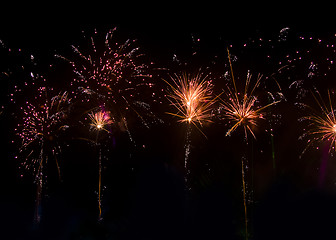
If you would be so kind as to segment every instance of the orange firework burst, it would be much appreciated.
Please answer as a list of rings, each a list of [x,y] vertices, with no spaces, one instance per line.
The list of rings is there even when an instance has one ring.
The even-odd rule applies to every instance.
[[[258,75],[257,81],[250,90],[250,84],[252,76],[248,71],[248,73],[245,84],[244,92],[240,93],[237,89],[232,67],[229,51],[228,52],[229,60],[231,71],[232,76],[233,88],[228,87],[226,93],[226,99],[221,101],[221,105],[224,112],[224,117],[229,120],[230,123],[233,122],[233,124],[227,132],[225,136],[230,136],[239,126],[243,127],[245,134],[245,138],[247,138],[248,132],[256,139],[253,129],[257,126],[259,120],[264,118],[263,110],[279,102],[280,101],[275,101],[269,104],[262,106],[256,106],[257,98],[254,93],[260,84],[260,80],[262,79],[262,75]]]
[[[203,77],[203,74],[197,74],[195,77],[185,73],[177,76],[175,73],[174,77],[171,77],[173,84],[171,84],[166,81],[166,83],[170,86],[171,90],[168,96],[168,99],[171,103],[178,111],[177,113],[168,113],[180,118],[179,122],[186,122],[195,125],[198,129],[197,124],[201,125],[205,122],[211,122],[210,118],[211,116],[210,110],[210,106],[214,103],[214,99],[211,99],[212,90],[212,86],[211,82],[207,80],[207,76]]]
[[[93,113],[93,112],[89,114],[89,115],[91,122],[90,126],[99,131],[102,130],[109,132],[107,131],[105,127],[107,125],[109,125],[113,123],[113,121],[110,117],[108,113],[104,111],[98,111],[100,112]]]
[[[313,143],[318,142],[322,142],[326,141],[330,143],[329,153],[336,148],[336,121],[335,114],[332,103],[330,92],[328,91],[329,106],[325,104],[319,92],[317,92],[318,96],[319,96],[320,100],[313,94],[313,96],[317,103],[321,111],[321,112],[317,113],[313,108],[313,114],[310,115],[303,118],[302,120],[306,120],[309,121],[309,128],[307,132],[300,137],[309,136],[309,138],[307,146],[303,152],[304,153],[308,147],[310,147]]]

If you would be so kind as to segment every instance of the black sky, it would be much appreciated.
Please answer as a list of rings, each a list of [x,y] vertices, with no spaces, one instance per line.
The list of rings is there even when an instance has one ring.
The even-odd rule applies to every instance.
[[[90,239],[135,239],[215,239],[219,236],[229,239],[242,239],[242,229],[243,215],[241,193],[240,164],[241,148],[237,147],[241,142],[239,137],[227,139],[218,136],[219,131],[225,132],[225,125],[207,129],[208,140],[195,133],[191,158],[194,162],[196,188],[189,197],[185,193],[180,161],[183,157],[175,157],[183,153],[183,137],[178,124],[152,128],[146,138],[152,151],[134,152],[135,157],[129,158],[129,145],[125,139],[120,141],[120,150],[108,164],[105,182],[108,187],[106,195],[106,217],[103,223],[96,222],[95,175],[91,170],[96,167],[92,162],[95,154],[84,144],[76,143],[64,153],[64,178],[62,182],[50,178],[43,210],[44,221],[40,227],[34,226],[32,219],[34,208],[35,187],[28,175],[22,180],[17,169],[18,165],[12,158],[16,149],[10,144],[13,133],[6,127],[7,123],[13,124],[11,114],[1,116],[1,135],[5,136],[1,157],[2,165],[0,201],[2,219],[0,223],[1,234],[7,237],[14,236],[20,239],[46,239],[52,235],[57,239],[79,239],[84,236]],[[282,28],[289,27],[293,32],[328,35],[336,29],[327,18],[318,17],[310,11],[293,9],[288,3],[278,3],[264,10],[257,6],[241,8],[229,5],[212,6],[209,11],[200,4],[196,12],[191,8],[165,3],[168,9],[157,11],[127,11],[123,8],[111,11],[105,18],[118,11],[119,20],[114,23],[94,24],[82,24],[62,21],[45,24],[42,17],[29,23],[0,24],[0,37],[9,48],[22,49],[46,61],[50,61],[55,53],[69,53],[71,44],[76,44],[82,33],[97,30],[102,32],[116,26],[119,39],[137,39],[140,47],[157,65],[169,63],[175,53],[186,56],[192,54],[192,37],[201,38],[201,51],[213,57],[218,49],[225,52],[227,45],[238,44],[260,35],[276,36]],[[315,183],[318,173],[319,162],[297,160],[301,145],[296,145],[300,124],[291,120],[297,119],[297,112],[286,104],[277,110],[288,117],[279,128],[276,138],[278,172],[274,173],[266,155],[270,153],[269,144],[269,135],[261,133],[261,139],[243,150],[250,156],[255,156],[255,192],[258,201],[250,210],[251,225],[256,239],[280,239],[281,233],[293,233],[293,239],[299,239],[303,231],[306,237],[332,234],[331,213],[335,211],[333,191],[317,188]],[[210,167],[214,173],[210,178],[204,169]],[[176,132],[182,136],[180,140],[175,140]],[[264,153],[257,151],[260,147],[264,149]],[[137,13],[131,20],[128,16]],[[222,151],[223,146],[232,146]],[[76,15],[82,16],[79,10]]]

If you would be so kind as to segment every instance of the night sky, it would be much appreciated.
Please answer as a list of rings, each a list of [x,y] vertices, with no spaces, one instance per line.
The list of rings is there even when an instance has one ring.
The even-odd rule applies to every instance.
[[[227,13],[199,23],[165,21],[147,14],[148,21],[117,21],[113,24],[50,23],[47,27],[44,23],[33,24],[1,25],[0,38],[4,44],[0,46],[1,100],[0,130],[2,138],[0,183],[0,239],[213,239],[245,239],[245,226],[242,183],[241,158],[245,161],[245,176],[249,239],[335,239],[336,167],[333,148],[328,154],[330,141],[317,142],[302,153],[307,145],[307,137],[301,137],[310,126],[300,118],[311,114],[312,109],[299,107],[305,103],[318,111],[319,107],[312,95],[317,89],[328,105],[327,88],[332,94],[332,102],[335,107],[336,47],[336,28],[312,17],[297,15],[299,19],[294,22],[291,17],[280,19],[278,13],[272,16],[272,11],[256,11],[257,18],[248,10],[239,12],[232,10]],[[130,122],[131,141],[126,131],[119,131],[111,137],[106,133],[101,135],[103,160],[103,221],[98,221],[97,191],[98,179],[98,151],[94,144],[79,140],[78,136],[92,136],[86,132],[87,128],[75,121],[80,118],[81,105],[72,107],[71,113],[72,121],[69,128],[62,138],[62,152],[58,157],[61,175],[60,180],[55,162],[50,158],[45,169],[47,180],[44,184],[41,207],[41,221],[38,225],[34,220],[36,189],[33,172],[18,168],[25,157],[15,158],[20,148],[20,141],[14,130],[23,118],[19,105],[35,95],[23,83],[33,72],[44,76],[55,91],[71,91],[70,83],[74,77],[70,63],[56,57],[55,54],[74,59],[74,53],[70,45],[81,46],[84,36],[92,36],[95,30],[102,36],[113,27],[117,27],[113,40],[117,42],[136,39],[134,46],[139,48],[152,76],[151,80],[155,85],[153,91],[157,93],[157,101],[153,101],[143,94],[144,102],[148,101],[153,112],[160,121],[147,128],[135,117]],[[176,112],[160,89],[167,89],[166,81],[173,73],[204,71],[214,82],[214,95],[221,93],[229,81],[223,79],[230,72],[227,49],[232,55],[234,72],[237,82],[245,81],[247,72],[251,71],[254,82],[259,73],[264,75],[260,88],[256,93],[262,103],[268,92],[284,96],[281,102],[267,109],[268,113],[255,130],[256,139],[251,135],[244,141],[244,132],[239,129],[227,137],[228,123],[215,116],[212,123],[204,124],[201,129],[204,135],[196,128],[192,129],[189,160],[189,187],[185,185],[184,161],[187,126],[166,112]],[[23,87],[14,104],[10,99],[16,84]],[[163,14],[173,19],[174,11]],[[239,23],[239,14],[245,15]],[[186,18],[195,16],[189,13]]]

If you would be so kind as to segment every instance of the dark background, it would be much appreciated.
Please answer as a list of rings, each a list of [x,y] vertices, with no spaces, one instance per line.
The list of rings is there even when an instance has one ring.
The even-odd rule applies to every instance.
[[[248,159],[247,167],[249,231],[252,239],[332,239],[335,213],[335,164],[331,156],[328,165],[326,178],[322,187],[318,182],[322,152],[312,150],[299,159],[306,142],[297,141],[303,130],[299,121],[300,113],[294,105],[296,94],[283,87],[288,100],[275,107],[274,111],[282,116],[279,124],[275,125],[274,134],[276,165],[274,170],[271,155],[271,138],[269,132],[257,131],[257,141],[251,137],[247,144],[243,140],[243,133],[238,131],[236,136],[226,137],[227,125],[217,122],[203,128],[207,139],[194,129],[192,137],[190,161],[192,191],[186,192],[184,184],[183,161],[186,128],[165,114],[168,103],[153,106],[165,123],[153,126],[147,130],[140,127],[132,130],[136,138],[136,147],[122,134],[116,137],[116,145],[107,157],[103,174],[103,183],[106,187],[103,199],[103,222],[97,222],[97,197],[94,193],[97,189],[97,156],[93,146],[79,141],[70,141],[61,157],[61,182],[59,180],[51,162],[48,171],[48,182],[42,204],[42,222],[37,226],[33,221],[36,189],[31,174],[18,169],[20,160],[13,159],[19,144],[10,142],[15,138],[13,130],[19,117],[16,106],[6,101],[12,86],[7,78],[3,78],[2,103],[5,107],[0,117],[1,135],[3,140],[1,149],[0,236],[4,239],[244,239],[244,218],[241,179],[241,157]],[[2,72],[16,64],[6,49],[22,49],[22,56],[34,55],[38,64],[36,71],[49,72],[59,82],[54,82],[56,87],[63,88],[71,80],[69,68],[52,57],[55,53],[67,55],[71,52],[70,44],[77,44],[84,31],[89,34],[95,27],[100,33],[117,26],[116,39],[121,41],[128,38],[137,39],[137,45],[155,65],[179,70],[192,71],[206,65],[217,56],[214,74],[223,74],[219,68],[227,69],[226,48],[232,44],[232,53],[238,57],[237,66],[244,66],[234,73],[244,78],[247,68],[268,74],[277,70],[277,61],[264,63],[265,48],[243,51],[238,47],[252,39],[277,37],[281,28],[290,27],[293,37],[272,52],[273,59],[281,59],[285,53],[302,47],[293,39],[302,34],[328,38],[336,31],[329,21],[307,14],[287,14],[288,6],[280,6],[280,14],[271,10],[263,11],[243,10],[218,10],[214,12],[215,18],[202,21],[207,16],[191,10],[185,16],[190,21],[179,21],[172,11],[158,17],[139,11],[139,18],[146,15],[146,20],[134,19],[129,23],[103,24],[50,23],[46,26],[41,20],[37,23],[1,24],[0,37],[7,46],[2,52]],[[334,87],[335,72],[331,71],[325,81],[315,84],[322,90]],[[172,60],[174,54],[189,65],[176,67]],[[193,44],[192,37],[201,39],[200,44]],[[157,78],[166,77],[167,72],[160,72]],[[288,82],[280,76],[283,85],[288,87]],[[133,13],[125,11],[124,18]],[[292,77],[302,78],[299,72]],[[28,61],[19,57],[24,65]],[[192,55],[196,48],[197,56]],[[49,64],[54,64],[50,71]]]

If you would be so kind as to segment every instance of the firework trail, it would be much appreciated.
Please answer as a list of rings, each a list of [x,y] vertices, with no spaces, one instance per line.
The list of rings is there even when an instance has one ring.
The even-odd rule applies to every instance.
[[[188,187],[188,182],[190,174],[190,170],[188,165],[189,161],[189,159],[191,148],[191,132],[192,134],[191,127],[191,126],[192,125],[188,124],[186,132],[186,142],[184,147],[185,151],[184,160],[184,168],[186,172],[185,177],[185,182]]]
[[[207,76],[204,76],[200,73],[194,76],[185,73],[171,77],[171,83],[164,81],[170,86],[167,98],[171,104],[177,111],[176,113],[167,113],[179,118],[178,122],[186,123],[187,127],[185,151],[185,156],[184,165],[186,173],[185,181],[188,182],[188,177],[189,173],[188,164],[190,149],[192,126],[194,126],[205,136],[201,129],[201,128],[205,122],[211,122],[211,107],[217,98],[211,99],[213,84],[212,86],[211,81],[207,80]]]
[[[274,171],[276,167],[275,156],[275,149],[274,140],[274,136],[273,129],[271,129],[271,139],[272,153],[272,157],[273,167]]]
[[[101,200],[102,172],[102,161],[101,148],[100,144],[98,140],[100,131],[105,131],[109,133],[109,132],[106,127],[112,124],[113,120],[108,113],[102,110],[95,113],[93,112],[92,111],[89,115],[90,121],[91,119],[91,123],[90,125],[91,129],[97,132],[96,137],[95,143],[96,147],[98,150],[98,171],[99,175],[98,182],[98,198],[99,220],[102,220],[102,204]]]
[[[152,75],[148,73],[149,66],[144,63],[143,54],[139,52],[139,47],[133,47],[135,40],[127,40],[121,44],[115,41],[114,36],[115,28],[108,31],[103,39],[95,29],[94,36],[85,39],[90,45],[77,46],[71,45],[75,56],[74,61],[59,55],[55,56],[66,60],[72,65],[75,76],[71,84],[76,90],[72,91],[76,100],[84,102],[95,102],[96,106],[103,106],[111,112],[115,121],[127,131],[132,141],[132,139],[129,129],[129,120],[135,116],[139,118],[144,126],[149,127],[149,123],[154,123],[157,119],[151,111],[148,103],[144,102],[144,100],[148,102],[155,101],[156,95],[153,91]]]
[[[19,150],[19,154],[15,158],[23,158],[22,167],[26,170],[32,172],[35,178],[34,181],[37,186],[35,221],[40,222],[41,215],[40,213],[43,185],[43,183],[47,177],[45,173],[48,165],[48,160],[54,159],[56,165],[59,178],[61,178],[60,167],[58,159],[59,154],[62,152],[62,138],[64,131],[69,127],[66,123],[67,111],[70,101],[66,92],[61,93],[51,98],[48,95],[47,88],[41,87],[39,90],[40,94],[34,103],[26,102],[25,106],[21,107],[23,114],[22,121],[15,130],[21,141],[21,146]]]
[[[243,197],[244,210],[245,218],[245,234],[246,240],[248,239],[248,222],[247,211],[246,194],[246,190],[245,173],[244,169],[245,167],[244,163],[244,159],[242,156],[241,161],[241,165],[242,181]]]

